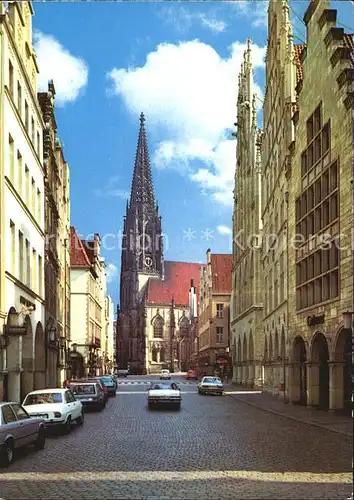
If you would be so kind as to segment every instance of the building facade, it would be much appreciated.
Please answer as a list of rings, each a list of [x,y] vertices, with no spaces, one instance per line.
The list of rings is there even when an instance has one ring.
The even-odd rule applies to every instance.
[[[263,289],[264,301],[264,352],[263,356],[264,372],[263,389],[272,393],[285,395],[285,372],[288,359],[288,281],[287,277],[288,265],[287,228],[288,210],[288,179],[291,157],[289,148],[295,140],[292,118],[293,107],[296,101],[295,89],[300,71],[296,70],[300,63],[299,59],[303,46],[293,44],[288,2],[271,0],[269,5],[268,16],[269,23],[266,62],[266,89],[263,110],[262,177],[262,213],[263,227],[262,250],[262,273],[264,277]]]
[[[182,339],[189,332],[189,291],[191,279],[199,283],[199,264],[165,261],[163,257],[163,238],[161,220],[155,198],[145,128],[145,120],[143,112],[140,117],[140,126],[130,199],[127,205],[124,220],[121,262],[120,291],[120,306],[117,319],[117,347],[119,368],[129,368],[132,373],[155,373],[166,367],[174,371],[181,369],[180,344]]]
[[[228,374],[232,365],[229,353],[230,343],[230,303],[232,287],[232,255],[226,254],[212,254],[209,248],[206,253],[206,266],[200,269],[200,288],[198,312],[198,359],[199,371],[212,375],[216,369],[222,374]]]
[[[256,116],[256,95],[254,91],[251,40],[245,52],[239,76],[237,108],[237,144],[233,223],[233,255],[231,320],[233,363],[233,382],[247,386],[258,386],[262,384],[262,358],[264,350],[263,315],[263,285],[260,264],[260,252],[262,227],[261,214],[261,155],[262,133],[257,127]]]
[[[100,256],[100,237],[96,233],[93,240],[85,240],[81,239],[75,228],[71,226],[70,231],[71,236],[70,243],[70,290],[71,294],[70,307],[71,326],[70,331],[70,353],[71,377],[78,378],[89,375],[93,376],[102,373],[102,320],[105,303],[102,299],[102,260]]]
[[[0,109],[1,145],[1,212],[3,237],[3,253],[1,261],[1,310],[4,323],[2,330],[1,374],[3,399],[20,401],[29,390],[42,387],[45,379],[45,354],[44,261],[45,257],[44,240],[44,200],[43,141],[43,119],[37,99],[37,79],[38,69],[32,43],[32,19],[33,11],[31,2],[11,2],[6,5],[2,1],[0,8],[1,67],[0,72],[2,80]]]
[[[116,363],[115,340],[114,308],[113,302],[110,296],[108,294],[105,299],[105,342],[103,360],[104,358],[104,373],[113,373],[115,368]]]
[[[48,84],[48,92],[42,92],[38,94],[38,99],[41,109],[45,126],[43,134],[43,164],[45,176],[45,232],[46,236],[45,247],[45,326],[46,348],[46,374],[44,387],[56,387],[62,384],[66,376],[66,354],[68,346],[68,315],[65,310],[69,305],[67,298],[69,294],[68,283],[70,279],[68,243],[70,238],[69,217],[69,168],[64,158],[62,145],[57,134],[57,126],[55,118],[55,90],[54,85],[51,80]]]
[[[344,33],[344,29],[336,26],[336,10],[329,8],[329,1],[310,1],[304,20],[307,30],[306,47],[302,54],[302,77],[297,84],[298,104],[293,115],[296,139],[293,150],[291,177],[289,184],[289,228],[290,242],[297,236],[296,241],[290,246],[289,265],[289,309],[292,313],[289,319],[291,342],[289,374],[289,396],[291,401],[327,409],[350,409],[351,381],[351,331],[344,327],[343,314],[353,309],[353,269],[351,231],[352,225],[352,199],[351,195],[353,142],[353,124],[352,120],[354,63],[353,58],[353,36]]]

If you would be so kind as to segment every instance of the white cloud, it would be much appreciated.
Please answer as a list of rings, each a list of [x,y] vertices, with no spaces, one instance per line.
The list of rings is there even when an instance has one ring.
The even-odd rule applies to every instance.
[[[235,0],[229,3],[237,9],[237,13],[241,15],[246,17],[250,20],[253,27],[267,27],[268,23],[268,17],[267,12],[268,10],[269,0]]]
[[[104,188],[98,188],[94,189],[94,195],[98,197],[104,196],[111,197],[117,197],[125,200],[129,199],[130,195],[129,190],[123,189],[120,185],[120,180],[121,180],[120,176],[112,176],[108,181]]]
[[[106,266],[106,270],[107,282],[109,283],[113,282],[118,276],[118,269],[116,265],[112,263],[110,263]]]
[[[219,234],[224,235],[229,235],[233,232],[232,231],[228,226],[223,225],[219,225],[218,227],[217,225],[217,230]]]
[[[159,17],[162,18],[165,23],[170,24],[178,31],[182,33],[187,31],[192,28],[193,24],[197,23],[210,30],[216,33],[224,32],[228,25],[223,21],[216,18],[213,14],[209,13],[209,15],[202,13],[192,12],[190,8],[181,7],[176,4],[172,6],[164,6],[159,12]]]
[[[73,55],[66,49],[53,36],[37,31],[34,34],[34,46],[37,56],[40,73],[38,83],[39,91],[47,91],[48,87],[48,80],[53,80],[56,92],[56,102],[59,106],[71,102],[75,101],[86,86],[88,81],[88,66],[84,60]]]
[[[129,110],[136,115],[143,109],[147,119],[148,129],[155,127],[163,134],[154,154],[154,161],[157,167],[176,168],[199,184],[203,191],[211,195],[216,202],[226,205],[232,204],[232,191],[234,187],[235,155],[236,142],[229,136],[236,116],[237,88],[237,77],[246,47],[244,43],[236,42],[229,48],[230,52],[229,57],[223,58],[209,45],[196,40],[177,44],[164,43],[157,46],[156,50],[148,54],[144,67],[128,68],[113,68],[108,75],[113,87],[113,92],[121,96]],[[255,68],[264,67],[265,48],[253,45],[253,64]],[[262,94],[260,87],[256,85],[255,90],[261,98]]]

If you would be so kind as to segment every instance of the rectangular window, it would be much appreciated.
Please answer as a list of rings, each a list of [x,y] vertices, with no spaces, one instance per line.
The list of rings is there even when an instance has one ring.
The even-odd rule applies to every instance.
[[[41,224],[41,193],[39,189],[37,189],[37,215],[38,223]]]
[[[30,179],[29,170],[27,165],[25,165],[25,202],[27,207],[29,208],[30,196]]]
[[[25,127],[27,132],[29,132],[29,107],[26,99],[25,102]]]
[[[40,157],[41,146],[40,143],[40,134],[37,130],[37,148],[36,150],[39,157]]]
[[[24,282],[24,241],[23,234],[20,230],[18,234],[19,236],[19,277],[20,281]]]
[[[14,98],[14,69],[11,61],[9,59],[9,91],[12,98]]]
[[[11,243],[11,272],[14,276],[16,273],[16,236],[15,225],[10,219],[10,223]]]
[[[27,286],[31,287],[31,253],[29,240],[26,239],[25,246],[26,244],[26,282]]]
[[[35,124],[34,119],[32,116],[31,123],[31,139],[33,147],[34,147],[35,143]]]
[[[216,327],[216,343],[223,343],[223,327]]]
[[[20,152],[21,151],[17,151],[17,165],[18,185],[18,191],[21,197],[23,196],[23,167],[22,156]]]
[[[223,318],[223,312],[224,304],[222,303],[217,303],[216,306],[216,317],[219,318]]]
[[[42,295],[43,285],[42,280],[43,282],[43,270],[42,257],[40,256],[38,256],[38,292],[40,296]]]
[[[22,119],[22,89],[20,84],[18,81],[17,86],[17,108],[19,113]]]
[[[33,249],[32,252],[32,262],[33,266],[32,271],[32,286],[34,291],[36,291],[38,290],[37,275],[37,254],[35,249]]]
[[[32,176],[31,185],[31,213],[34,214],[36,213],[36,190],[35,181],[33,177]]]
[[[15,170],[15,160],[14,141],[10,134],[9,137],[9,176],[12,183],[13,184],[14,184]]]

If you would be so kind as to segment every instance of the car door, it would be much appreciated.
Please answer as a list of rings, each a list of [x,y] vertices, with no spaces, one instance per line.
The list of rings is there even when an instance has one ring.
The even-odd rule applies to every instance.
[[[21,405],[17,403],[13,403],[11,406],[14,413],[17,419],[21,435],[22,443],[21,445],[26,445],[31,443],[36,440],[38,431],[38,421],[31,418]]]
[[[14,444],[15,448],[20,447],[23,445],[24,430],[22,426],[20,426],[16,416],[10,405],[11,404],[7,404],[2,406],[1,411],[2,409],[2,417],[4,425],[4,438],[10,435],[14,437]]]
[[[75,400],[72,399],[70,395],[70,391],[66,391],[64,394],[64,402],[65,412],[65,416],[71,415],[71,420],[75,420],[76,416],[75,415]]]
[[[71,392],[72,391],[66,391],[66,394],[69,402],[72,406],[73,410],[72,411],[72,418],[73,420],[79,418],[81,414],[81,410],[82,406],[81,402],[77,400]]]

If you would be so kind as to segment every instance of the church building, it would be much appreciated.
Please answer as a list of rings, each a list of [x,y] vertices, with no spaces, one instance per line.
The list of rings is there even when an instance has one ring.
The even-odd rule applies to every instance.
[[[186,353],[190,352],[186,345],[190,342],[191,304],[197,303],[196,295],[199,288],[199,280],[201,264],[170,261],[165,261],[163,255],[163,237],[161,219],[155,197],[144,122],[143,112],[140,117],[140,125],[130,199],[127,203],[123,229],[120,286],[120,306],[117,317],[117,364],[120,369],[129,368],[131,374],[157,373],[166,368],[173,372],[188,369],[188,361]]]

